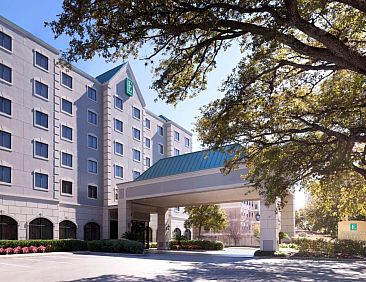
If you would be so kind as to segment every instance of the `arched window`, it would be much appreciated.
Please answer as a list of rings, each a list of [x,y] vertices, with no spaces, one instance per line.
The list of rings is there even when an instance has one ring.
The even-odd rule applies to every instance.
[[[179,236],[180,238],[181,234],[181,230],[179,228],[175,228],[173,232],[175,237],[178,237]]]
[[[100,238],[100,227],[97,223],[93,222],[88,222],[84,227],[84,240],[88,241],[95,240],[99,240]]]
[[[8,216],[2,215],[0,215],[0,240],[17,240],[18,238],[17,234],[18,228],[17,222],[15,220]]]
[[[187,230],[186,228],[185,233],[184,235],[187,240],[191,240],[191,232],[188,228]]]
[[[65,220],[59,223],[59,239],[76,239],[76,225],[72,222],[68,220]]]
[[[53,225],[51,221],[47,219],[43,218],[36,218],[29,223],[29,239],[53,239]]]

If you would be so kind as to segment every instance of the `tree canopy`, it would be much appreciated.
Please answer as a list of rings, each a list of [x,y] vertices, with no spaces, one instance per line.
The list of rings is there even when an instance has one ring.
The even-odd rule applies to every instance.
[[[198,238],[201,238],[201,234],[202,228],[208,230],[213,229],[215,232],[223,230],[228,227],[228,219],[225,211],[217,205],[200,205],[198,206],[185,207],[185,213],[188,214],[188,218],[184,224],[185,228],[189,228],[194,227],[198,229]]]
[[[126,58],[131,54],[138,58],[142,46],[148,46],[151,53],[142,59],[152,66],[155,76],[153,87],[159,93],[159,97],[172,104],[199,93],[207,86],[207,74],[217,67],[216,62],[217,56],[233,45],[240,45],[243,57],[221,87],[225,97],[211,103],[202,109],[202,116],[197,125],[202,144],[215,148],[230,143],[242,144],[242,149],[226,166],[227,172],[238,165],[245,163],[249,169],[247,177],[266,197],[268,202],[274,202],[276,197],[284,198],[299,182],[311,179],[319,179],[344,171],[353,170],[366,178],[365,76],[366,72],[366,2],[362,0],[262,0],[203,0],[191,1],[165,0],[135,1],[113,0],[106,1],[84,0],[64,0],[63,9],[57,20],[49,23],[56,37],[65,34],[71,37],[70,47],[64,54],[65,60],[91,59],[97,54],[109,59]]]

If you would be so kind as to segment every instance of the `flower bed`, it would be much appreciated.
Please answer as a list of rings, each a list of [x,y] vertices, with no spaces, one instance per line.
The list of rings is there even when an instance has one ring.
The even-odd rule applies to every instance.
[[[0,255],[18,254],[37,253],[43,253],[48,251],[52,251],[51,246],[44,246],[43,245],[36,247],[37,246],[24,247],[18,246],[14,248],[10,247],[4,248],[0,248]]]

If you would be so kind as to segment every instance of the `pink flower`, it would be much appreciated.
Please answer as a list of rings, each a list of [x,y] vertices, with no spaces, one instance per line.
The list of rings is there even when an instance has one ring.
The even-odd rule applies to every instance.
[[[27,247],[23,247],[22,250],[23,255],[24,254],[29,253],[29,248]]]
[[[17,247],[13,249],[13,252],[16,254],[18,254],[22,252],[22,248],[19,246],[17,246]]]
[[[34,253],[38,252],[37,251],[37,247],[33,246],[30,246],[29,248],[29,252]]]
[[[46,251],[46,247],[44,246],[39,246],[37,249],[38,252],[43,253]]]
[[[5,249],[6,254],[10,254],[14,253],[14,249],[10,247],[9,247]]]
[[[4,248],[0,248],[0,255],[2,255],[6,254],[6,252]]]

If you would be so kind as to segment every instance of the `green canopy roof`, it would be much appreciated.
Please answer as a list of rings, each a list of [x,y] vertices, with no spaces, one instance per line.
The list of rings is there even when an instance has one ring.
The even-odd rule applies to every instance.
[[[231,159],[235,153],[232,146],[227,146],[223,148],[215,151],[211,150],[207,150],[199,151],[172,157],[161,159],[152,166],[137,178],[134,180],[137,181],[152,179],[167,176],[174,175],[191,172],[205,170],[215,168],[223,167],[225,165],[225,161]]]

